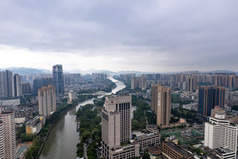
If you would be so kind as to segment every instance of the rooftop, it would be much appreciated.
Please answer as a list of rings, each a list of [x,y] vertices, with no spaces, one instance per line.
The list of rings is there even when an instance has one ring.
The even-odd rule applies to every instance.
[[[233,152],[235,152],[231,150],[226,148],[217,148],[214,150],[218,153],[216,154],[221,154],[219,155]]]
[[[168,146],[177,152],[185,157],[192,157],[193,155],[183,149],[175,144],[176,143],[170,142],[164,142],[164,144],[168,145]]]
[[[27,122],[26,125],[34,126],[38,124],[40,122],[41,122],[39,117],[37,116]]]

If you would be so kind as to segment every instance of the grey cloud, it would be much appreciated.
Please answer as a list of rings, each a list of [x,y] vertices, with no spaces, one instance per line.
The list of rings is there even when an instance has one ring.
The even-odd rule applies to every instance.
[[[130,54],[130,60],[134,56],[139,59],[132,61],[125,58],[124,64],[132,63],[134,67],[140,69],[149,65],[153,65],[155,71],[157,67],[165,66],[181,68],[204,69],[226,67],[235,70],[237,66],[235,61],[238,57],[238,47],[237,43],[238,39],[238,0],[218,0],[214,1],[198,0],[153,0],[149,1],[141,0],[120,0],[115,1],[109,0],[49,0],[51,1],[41,0],[38,1],[26,0],[17,1],[11,0],[0,1],[0,43],[17,47],[28,48],[32,50],[67,52],[72,52],[84,54],[86,56],[99,56],[104,55],[109,57],[124,56]],[[136,64],[137,60],[141,64]]]

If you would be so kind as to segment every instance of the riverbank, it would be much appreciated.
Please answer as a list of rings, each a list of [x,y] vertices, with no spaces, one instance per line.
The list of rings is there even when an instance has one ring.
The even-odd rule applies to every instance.
[[[79,134],[78,130],[79,122],[76,118],[76,113],[79,108],[83,109],[83,106],[89,104],[94,104],[94,101],[98,101],[100,99],[96,98],[93,98],[95,99],[88,100],[79,104],[79,105],[71,109],[57,121],[51,129],[51,133],[50,133],[43,149],[40,156],[40,159],[52,159],[56,158],[59,159],[75,159],[76,157],[77,148],[76,146],[79,142],[80,141]],[[113,77],[107,77],[118,86],[109,93],[104,92],[104,93],[97,96],[97,97],[101,98],[104,96],[110,95],[111,94],[115,94],[116,92],[125,88],[125,85],[121,82],[112,78]],[[97,102],[97,104],[103,103],[104,105],[104,102]]]
[[[77,113],[76,114],[77,117],[80,121],[80,134],[79,132],[80,139],[80,143],[77,144],[77,157],[81,157],[80,158],[88,156],[88,158],[97,158],[97,151],[99,148],[101,144],[101,124],[100,126],[101,120],[101,115],[100,117],[101,112],[105,99],[104,97],[98,100],[94,100],[94,104],[88,104],[82,107],[82,109],[78,109]]]
[[[68,111],[74,107],[78,105],[78,103],[82,102],[91,98],[91,99],[95,97],[91,95],[86,95],[88,96],[79,96],[78,100],[73,101],[73,103],[72,104],[68,104],[65,102],[63,103],[59,106],[58,107],[57,111],[52,114],[46,121],[43,127],[37,136],[33,139],[33,143],[32,145],[27,151],[25,155],[25,158],[28,159],[35,158],[39,158],[40,155],[44,147],[50,133],[52,128],[54,125],[62,116],[64,114]]]

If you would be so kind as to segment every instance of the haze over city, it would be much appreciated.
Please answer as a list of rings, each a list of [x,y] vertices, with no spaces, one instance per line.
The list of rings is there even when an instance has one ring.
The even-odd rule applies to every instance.
[[[0,154],[0,159],[202,159],[238,159],[238,70],[237,66],[238,52],[238,0],[99,0],[1,0],[0,5]]]
[[[17,67],[25,67],[46,69],[50,70],[52,66],[57,63],[64,65],[64,70],[69,71],[76,70],[101,69],[114,71],[131,70],[151,72],[171,72],[197,70],[201,71],[222,70],[226,70],[237,71],[238,45],[237,47],[238,35],[238,0],[233,0],[229,1],[225,0],[208,1],[194,0],[168,0],[164,1],[158,0],[147,1],[137,0],[126,1],[126,0],[117,1],[103,0],[99,1],[91,0],[82,0],[78,1],[74,0],[64,1],[59,0],[43,1],[11,1],[2,1],[0,7],[0,55],[1,57],[0,68]]]

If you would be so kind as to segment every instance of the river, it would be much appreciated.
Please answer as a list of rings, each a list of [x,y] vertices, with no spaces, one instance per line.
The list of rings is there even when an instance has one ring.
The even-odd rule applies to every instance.
[[[92,104],[94,99],[91,99],[84,102],[80,103],[75,107],[71,109],[64,114],[62,116],[54,125],[52,128],[44,147],[40,157],[40,159],[75,159],[76,157],[76,150],[77,152],[76,146],[79,142],[79,134],[76,130],[77,126],[77,123],[75,114],[77,110],[78,110],[80,106],[88,104]],[[104,93],[104,95],[102,96],[113,94],[125,88],[126,86],[122,82],[117,80],[112,77],[108,77],[111,81],[115,83],[117,87],[113,89],[111,93]]]

